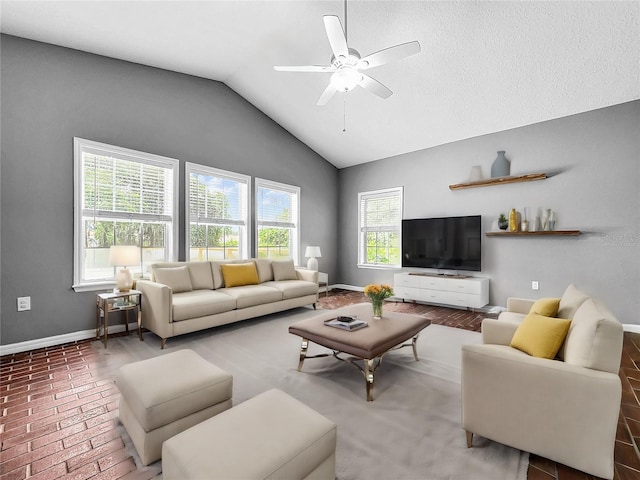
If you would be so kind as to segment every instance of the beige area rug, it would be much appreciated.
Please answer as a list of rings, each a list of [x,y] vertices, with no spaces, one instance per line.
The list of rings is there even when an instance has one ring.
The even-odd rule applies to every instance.
[[[385,355],[384,363],[377,371],[373,402],[366,402],[364,377],[355,368],[331,357],[306,360],[302,372],[296,372],[301,338],[287,333],[291,323],[318,313],[306,308],[299,309],[170,339],[165,350],[160,350],[160,339],[150,332],[142,343],[134,336],[111,338],[107,352],[96,342],[96,349],[111,357],[107,374],[117,380],[117,369],[121,364],[189,348],[234,376],[234,405],[272,388],[279,388],[323,414],[338,425],[337,461],[336,475],[339,480],[362,479],[492,480],[499,479],[527,479],[528,454],[479,437],[474,438],[474,448],[466,448],[465,434],[460,425],[460,345],[480,342],[480,333],[432,324],[423,331],[418,341],[419,362],[414,361],[410,347]],[[312,344],[308,354],[324,353],[325,348]],[[159,461],[151,467],[161,466]]]

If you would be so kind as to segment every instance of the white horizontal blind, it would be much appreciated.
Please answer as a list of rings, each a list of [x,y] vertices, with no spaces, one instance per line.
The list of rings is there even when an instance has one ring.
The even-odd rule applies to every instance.
[[[403,200],[403,187],[386,189],[359,193],[359,265],[374,265],[397,266],[400,262],[399,256]]]
[[[78,138],[74,138],[74,200],[76,214],[74,220],[74,290],[79,291],[100,289],[113,285],[116,269],[108,263],[109,248],[113,245],[137,245],[141,250],[141,264],[128,266],[134,275],[144,275],[151,263],[175,259],[177,248],[177,190],[178,160]]]
[[[107,156],[92,152],[87,149],[82,154],[83,188],[83,215],[88,216],[116,218],[137,218],[156,221],[170,221],[172,216],[173,196],[173,170],[168,168],[127,159],[112,155]]]
[[[187,236],[187,243],[190,247],[190,260],[209,260],[229,258],[248,258],[249,188],[250,180],[248,176],[196,164],[187,163],[185,167],[187,204],[187,217],[189,221]]]
[[[299,207],[300,187],[260,179],[256,179],[256,212],[258,257],[274,258],[285,256],[293,258],[297,265],[299,258],[298,254],[299,236],[298,230],[299,220]]]

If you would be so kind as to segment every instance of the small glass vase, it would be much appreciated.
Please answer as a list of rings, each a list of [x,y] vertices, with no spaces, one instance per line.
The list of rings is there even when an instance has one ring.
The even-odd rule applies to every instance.
[[[381,299],[372,299],[372,304],[373,318],[376,319],[380,319],[382,318],[382,314],[383,300]]]

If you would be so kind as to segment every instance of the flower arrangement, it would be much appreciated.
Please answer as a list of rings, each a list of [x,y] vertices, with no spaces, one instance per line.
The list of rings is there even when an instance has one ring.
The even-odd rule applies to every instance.
[[[381,318],[382,314],[382,307],[384,299],[393,296],[394,293],[392,287],[386,284],[368,284],[364,289],[364,295],[372,299],[373,317],[376,318]]]

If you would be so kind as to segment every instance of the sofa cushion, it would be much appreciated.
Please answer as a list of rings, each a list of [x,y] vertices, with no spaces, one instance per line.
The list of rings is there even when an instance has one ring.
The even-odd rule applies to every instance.
[[[273,278],[275,281],[286,280],[297,280],[294,263],[292,259],[285,260],[272,260]]]
[[[173,320],[178,321],[201,317],[230,311],[236,309],[236,300],[228,295],[212,290],[194,290],[194,291],[178,293],[173,295]]]
[[[318,285],[315,283],[302,280],[287,280],[285,281],[273,281],[264,283],[263,285],[275,288],[281,291],[284,299],[288,299],[302,297],[308,295],[313,295],[318,293]]]
[[[224,287],[224,279],[222,275],[221,266],[222,265],[230,264],[234,262],[234,260],[221,260],[217,261],[210,261],[214,285],[214,289],[218,289]]]
[[[273,276],[272,263],[272,259],[259,258],[261,259],[254,259],[258,273],[260,283],[262,283],[274,280]]]
[[[621,358],[623,335],[623,328],[621,324],[615,317],[603,304],[592,299],[588,299],[576,311],[563,348],[562,356],[566,363],[618,374]]]
[[[531,308],[529,313],[533,313],[547,317],[556,317],[558,314],[560,299],[558,298],[542,298],[536,301],[535,301]]]
[[[231,287],[247,285],[255,285],[259,283],[258,273],[254,262],[249,262],[247,263],[231,264],[221,265],[221,269],[224,280],[225,287],[229,288]]]
[[[571,320],[543,316],[534,313],[530,313],[517,328],[511,341],[510,346],[535,357],[542,358],[553,359],[559,350],[567,334]]]
[[[283,295],[281,291],[275,288],[261,285],[249,285],[245,286],[240,286],[229,288],[223,288],[218,290],[218,292],[226,294],[236,299],[236,305],[237,309],[245,308],[258,305],[280,301],[283,299]]]
[[[202,261],[200,262],[189,262],[187,265],[193,290],[208,289],[214,289],[213,279],[210,262]]]
[[[172,289],[173,293],[187,292],[192,290],[192,286],[188,268],[185,264],[185,266],[162,268],[153,268],[156,283],[157,282],[166,285]]]
[[[561,318],[573,319],[573,317],[576,311],[586,300],[591,297],[578,289],[571,283],[567,288],[560,300],[559,308],[557,316]]]

